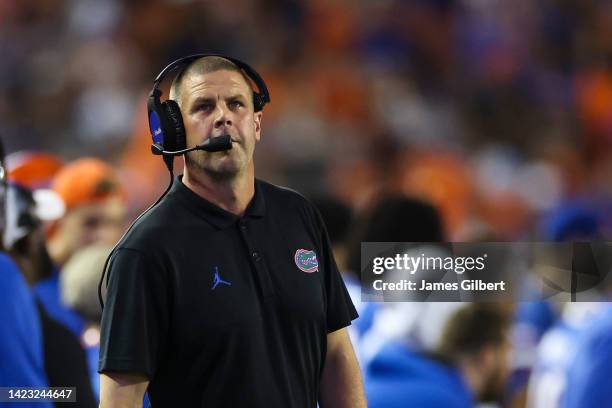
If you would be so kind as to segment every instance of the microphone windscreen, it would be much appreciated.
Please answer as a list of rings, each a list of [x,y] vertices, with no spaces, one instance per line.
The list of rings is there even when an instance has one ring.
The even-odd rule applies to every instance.
[[[216,137],[209,139],[201,145],[200,144],[200,149],[210,152],[215,152],[228,150],[232,148],[231,136],[227,135]]]

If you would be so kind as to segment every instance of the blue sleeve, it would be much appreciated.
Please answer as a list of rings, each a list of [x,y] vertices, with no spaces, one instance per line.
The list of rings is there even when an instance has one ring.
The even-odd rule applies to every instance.
[[[36,296],[40,301],[49,315],[56,320],[72,331],[77,337],[81,336],[85,327],[85,321],[77,312],[64,305],[61,301],[61,293],[59,281],[59,271],[55,269],[54,274],[38,283],[34,287],[34,292]]]
[[[5,255],[0,253],[0,372],[0,386],[6,387],[10,386],[19,387],[27,386],[32,387],[47,387],[47,381],[44,369],[43,350],[43,342],[40,321],[34,298],[20,272],[12,261]],[[20,407],[34,406],[40,408],[53,406],[51,404],[39,403],[19,403]],[[0,402],[0,407],[4,405]]]
[[[565,394],[566,408],[600,407],[608,406],[612,400],[612,320],[606,323],[602,323],[594,332],[589,332],[579,344],[577,353],[569,371],[567,387]]]

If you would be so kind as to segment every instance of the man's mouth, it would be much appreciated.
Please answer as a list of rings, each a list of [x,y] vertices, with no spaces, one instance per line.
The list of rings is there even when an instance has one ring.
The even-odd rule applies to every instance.
[[[224,134],[221,134],[217,135],[211,136],[211,138],[223,137],[224,136],[230,136],[231,143],[240,143],[240,141],[236,138],[231,136],[232,135]]]

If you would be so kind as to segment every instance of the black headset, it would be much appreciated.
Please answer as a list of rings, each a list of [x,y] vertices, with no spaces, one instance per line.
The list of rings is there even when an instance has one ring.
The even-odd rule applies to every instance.
[[[181,58],[172,62],[159,73],[154,82],[153,88],[149,94],[147,104],[148,110],[149,128],[153,142],[152,149],[153,154],[164,154],[163,151],[170,152],[178,152],[186,149],[186,136],[180,108],[177,102],[169,99],[162,102],[160,98],[162,92],[158,87],[169,72],[180,69],[179,76],[183,69],[196,60],[205,57],[220,57],[233,63],[250,79],[254,82],[258,89],[253,91],[254,112],[261,111],[266,104],[270,102],[270,95],[264,80],[251,66],[237,59],[220,54],[200,53]]]
[[[249,65],[239,60],[220,54],[200,53],[181,58],[172,62],[161,71],[156,77],[147,102],[149,123],[149,127],[153,143],[151,149],[153,154],[164,156],[164,161],[170,173],[170,184],[157,200],[134,220],[117,243],[112,249],[104,264],[101,278],[98,285],[98,297],[102,310],[104,306],[102,290],[109,262],[119,245],[138,221],[159,203],[170,190],[173,184],[173,156],[182,154],[186,151],[198,149],[212,151],[231,149],[231,142],[227,136],[222,142],[223,137],[213,138],[219,141],[213,141],[209,140],[201,145],[186,149],[186,136],[180,109],[176,101],[168,99],[162,102],[160,98],[162,92],[159,88],[162,81],[168,73],[177,69],[183,69],[192,62],[200,58],[211,56],[223,58],[233,63],[250,79],[254,82],[258,89],[253,91],[253,102],[255,112],[261,111],[266,104],[270,102],[269,92],[265,83],[260,75]],[[108,276],[106,283],[108,286]]]

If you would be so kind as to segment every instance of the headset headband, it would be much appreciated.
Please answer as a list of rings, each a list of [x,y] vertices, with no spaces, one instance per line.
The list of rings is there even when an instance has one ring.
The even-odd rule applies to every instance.
[[[159,86],[168,73],[179,68],[183,67],[200,58],[207,57],[219,57],[227,60],[233,63],[249,77],[253,80],[258,89],[254,93],[260,105],[256,106],[256,110],[261,110],[265,104],[270,103],[270,96],[266,85],[262,77],[248,64],[237,59],[220,54],[208,53],[199,53],[177,59],[165,67],[157,76],[154,81],[153,89],[151,92],[151,96],[157,93]]]

